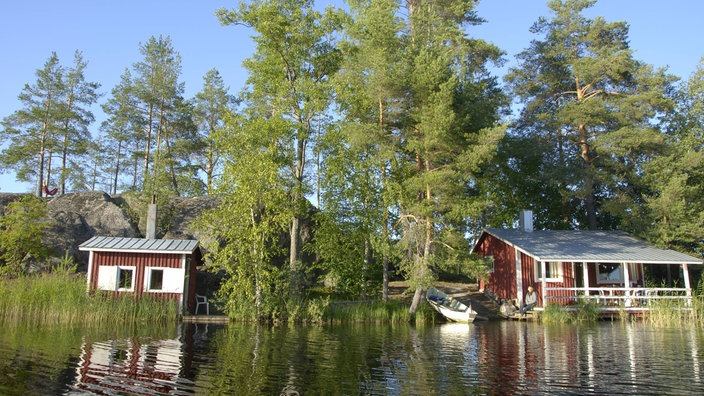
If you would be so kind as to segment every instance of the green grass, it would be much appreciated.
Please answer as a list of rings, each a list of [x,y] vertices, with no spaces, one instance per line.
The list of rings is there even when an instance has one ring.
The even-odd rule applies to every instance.
[[[162,301],[145,298],[136,299],[129,295],[118,296],[111,293],[86,294],[86,275],[52,274],[42,274],[34,276],[22,276],[18,278],[0,280],[0,320],[6,323],[53,324],[72,325],[76,324],[97,326],[113,323],[129,324],[148,323],[165,323],[176,320],[178,316],[178,305],[172,301]]]

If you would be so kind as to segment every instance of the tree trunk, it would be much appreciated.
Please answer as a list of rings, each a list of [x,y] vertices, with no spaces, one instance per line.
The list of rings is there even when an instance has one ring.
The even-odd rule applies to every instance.
[[[433,224],[430,218],[423,217],[424,226],[425,228],[424,243],[422,257],[419,258],[418,273],[419,280],[423,283],[428,273],[428,260],[431,254],[432,242]],[[410,309],[409,308],[409,313],[414,314],[416,312],[421,300],[423,289],[420,284],[416,289]],[[431,202],[432,198],[430,185],[426,183],[425,199]],[[425,164],[426,170],[430,168],[430,163],[426,159]]]
[[[60,195],[64,195],[66,190],[65,185],[66,187],[67,163],[68,139],[66,132],[64,132],[64,138],[62,150],[62,160],[60,178]]]
[[[148,122],[145,146],[144,161],[144,170],[143,183],[147,183],[146,182],[149,176],[150,148],[151,150],[151,140],[153,124],[153,118],[154,106],[150,102],[149,107],[147,121]],[[146,186],[143,185],[142,189],[144,190]]]
[[[586,125],[581,124],[579,125],[581,157],[583,161],[583,175],[585,203],[585,207],[587,212],[588,226],[590,230],[597,230],[597,222],[594,192],[594,181],[592,173],[592,161]]]
[[[382,301],[387,303],[389,296],[389,262],[388,258],[386,254],[384,254],[382,259],[383,265],[383,270],[382,293]]]
[[[116,194],[119,174],[120,169],[121,153],[122,140],[121,139],[117,141],[118,145],[116,155],[116,160],[114,176],[112,190],[112,195]]]
[[[293,293],[298,293],[302,285],[301,280],[300,268],[298,268],[299,249],[300,219],[299,209],[302,198],[305,159],[305,148],[306,144],[305,139],[300,134],[297,139],[296,148],[296,158],[293,171],[293,175],[295,183],[292,200],[293,210],[293,216],[291,224],[290,251],[290,255],[289,260],[291,276],[291,285]]]
[[[300,230],[300,221],[297,215],[294,215],[291,223],[290,248],[289,264],[290,266],[290,287],[293,292],[298,292],[300,287],[299,277],[300,277],[298,265],[298,238]]]
[[[368,270],[372,261],[372,252],[371,243],[369,239],[365,237],[364,246],[364,256],[362,272],[362,294],[365,298],[367,295],[367,282]]]

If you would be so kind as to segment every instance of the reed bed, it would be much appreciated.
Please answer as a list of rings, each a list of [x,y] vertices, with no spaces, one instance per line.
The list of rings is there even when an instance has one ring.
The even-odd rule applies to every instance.
[[[541,320],[545,323],[559,324],[582,323],[592,323],[599,320],[599,310],[595,303],[580,300],[576,308],[572,306],[568,309],[564,306],[557,304],[548,304],[541,315]]]
[[[96,326],[119,323],[125,325],[141,323],[165,323],[178,320],[178,305],[171,301],[163,301],[146,298],[135,299],[132,295],[117,295],[110,293],[86,294],[86,275],[55,274],[55,273],[0,280],[0,320],[6,323],[23,323],[41,325],[78,325]]]
[[[654,327],[688,327],[692,326],[700,328],[704,327],[704,297],[701,295],[694,295],[692,299],[692,304],[690,305],[681,300],[667,299],[652,301],[649,310],[642,320]]]
[[[347,302],[331,304],[328,309],[326,315],[327,321],[331,323],[373,323],[396,324],[414,322],[417,324],[422,323],[432,323],[435,319],[434,312],[422,303],[414,315],[410,315],[408,305],[395,301],[390,301],[385,303],[380,301],[369,301],[367,302]]]

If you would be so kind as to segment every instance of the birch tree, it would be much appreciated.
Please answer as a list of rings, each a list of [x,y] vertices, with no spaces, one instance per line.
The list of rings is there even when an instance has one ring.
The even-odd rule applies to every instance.
[[[268,0],[259,2],[241,3],[237,9],[229,10],[222,9],[217,12],[220,22],[225,25],[242,25],[251,29],[256,47],[256,53],[243,63],[249,74],[244,99],[245,106],[256,109],[255,115],[276,126],[277,136],[270,137],[278,143],[274,146],[285,160],[282,170],[290,181],[284,186],[290,198],[290,238],[288,263],[292,290],[300,290],[303,270],[300,259],[300,234],[302,218],[307,211],[306,196],[310,190],[308,165],[311,151],[318,136],[326,129],[327,115],[333,98],[330,77],[338,70],[340,57],[336,44],[340,24],[339,15],[330,9],[322,13],[315,9],[312,0]]]

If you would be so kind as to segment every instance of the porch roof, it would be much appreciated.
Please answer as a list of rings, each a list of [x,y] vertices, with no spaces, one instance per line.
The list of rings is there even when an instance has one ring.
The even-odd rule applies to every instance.
[[[199,244],[199,240],[154,239],[134,238],[99,236],[95,236],[79,245],[79,250],[88,251],[136,252],[141,253],[157,253],[180,254],[189,254],[194,252]]]
[[[575,262],[626,263],[661,264],[704,264],[704,260],[675,251],[655,247],[622,231],[553,230],[542,230],[526,231],[514,229],[498,229],[488,228],[483,231],[497,238],[540,261]]]

